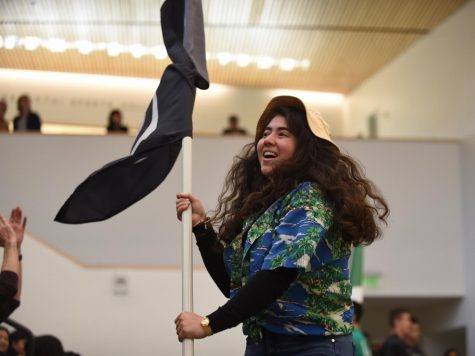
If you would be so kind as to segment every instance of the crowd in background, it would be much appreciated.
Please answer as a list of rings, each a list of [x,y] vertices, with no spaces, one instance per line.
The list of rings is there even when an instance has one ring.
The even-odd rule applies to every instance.
[[[34,132],[41,133],[42,121],[39,114],[33,111],[32,110],[31,100],[28,95],[24,94],[17,99],[17,107],[18,113],[13,119],[13,132]],[[114,109],[110,111],[106,127],[107,133],[119,133],[128,134],[128,127],[122,123],[122,112],[118,109]],[[8,132],[10,131],[8,118],[6,118],[6,114],[8,107],[7,103],[4,99],[0,99],[0,132]]]
[[[42,122],[40,116],[36,113],[32,111],[31,104],[31,98],[27,95],[21,95],[17,101],[17,109],[18,113],[13,120],[13,132],[41,132],[41,128]],[[2,99],[0,102],[0,131],[7,132],[9,131],[9,127],[8,122],[5,116],[8,107],[6,101]]]
[[[32,132],[41,133],[42,121],[40,115],[32,110],[32,106],[30,97],[24,93],[17,100],[17,113],[13,120],[12,128],[13,132]],[[109,112],[105,128],[108,135],[109,134],[129,134],[129,127],[123,123],[123,114],[121,110],[116,107]],[[248,135],[247,130],[239,126],[239,117],[235,114],[231,114],[228,119],[228,126],[222,130],[222,135]],[[4,99],[0,99],[0,132],[10,132],[10,126],[9,121],[6,116],[8,105]]]
[[[81,356],[73,351],[65,351],[62,343],[59,338],[53,335],[42,335],[34,336],[29,329],[9,319],[7,323],[10,328],[4,326],[0,326],[0,356]],[[11,327],[10,322],[16,327]]]
[[[418,320],[408,309],[402,308],[398,308],[392,309],[389,313],[389,323],[391,330],[389,335],[383,343],[377,343],[373,342],[370,335],[363,331],[361,324],[364,309],[362,305],[355,302],[354,307],[355,311],[354,316],[354,330],[353,334],[355,347],[355,356],[424,356],[428,354],[424,351],[421,345],[422,332],[420,324]],[[442,356],[461,356],[461,354],[454,348],[447,348]]]

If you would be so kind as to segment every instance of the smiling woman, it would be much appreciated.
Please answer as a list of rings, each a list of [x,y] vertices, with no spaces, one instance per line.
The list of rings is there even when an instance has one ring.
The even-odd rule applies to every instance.
[[[262,138],[258,141],[257,146],[258,157],[261,168],[261,174],[270,178],[273,170],[277,169],[279,165],[283,164],[292,158],[297,144],[295,136],[289,131],[285,117],[281,115],[276,115],[269,123],[265,129]]]
[[[205,266],[222,293],[230,299],[226,304],[205,317],[189,312],[180,313],[175,320],[177,334],[180,341],[187,338],[202,338],[243,323],[243,332],[247,337],[246,356],[261,356],[276,353],[283,356],[328,355],[353,355],[352,324],[353,311],[348,263],[352,245],[372,243],[381,233],[379,222],[385,223],[389,211],[386,203],[352,158],[341,153],[331,139],[328,126],[319,114],[308,111],[303,103],[295,97],[279,96],[270,101],[257,123],[255,141],[246,146],[231,168],[219,199],[217,210],[212,218],[207,218],[201,200],[190,194],[177,194],[176,208],[178,217],[191,205],[193,229]],[[213,225],[220,225],[218,233],[214,232]]]

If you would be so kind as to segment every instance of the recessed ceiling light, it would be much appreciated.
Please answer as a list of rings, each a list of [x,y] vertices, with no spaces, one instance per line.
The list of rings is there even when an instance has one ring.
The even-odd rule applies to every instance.
[[[217,56],[219,64],[224,66],[231,62],[233,60],[233,56],[231,54],[224,52],[220,53],[219,52]]]
[[[7,49],[13,49],[15,46],[17,41],[17,37],[15,36],[6,36],[4,42],[4,48]]]
[[[240,54],[236,56],[236,62],[239,67],[246,67],[250,64],[251,60],[251,58],[249,55],[245,54]]]
[[[272,57],[262,56],[264,57],[258,57],[257,60],[257,64],[258,68],[263,69],[268,69],[272,67],[274,65],[275,61]]]
[[[41,42],[39,38],[32,36],[28,36],[23,39],[23,44],[26,50],[30,51],[34,51],[35,50],[40,46]]]
[[[64,39],[56,38],[49,38],[44,44],[44,46],[50,50],[52,52],[60,53],[65,51],[69,47]]]
[[[80,40],[75,42],[76,47],[81,54],[88,54],[93,51],[94,47],[94,46],[91,41],[87,40]]]
[[[109,56],[118,56],[122,51],[123,53],[123,46],[116,42],[111,42],[113,43],[108,43],[107,48],[107,52]]]
[[[295,67],[297,63],[296,62],[294,59],[287,58],[283,58],[285,59],[280,60],[279,67],[284,71],[292,71]]]
[[[142,57],[145,53],[145,47],[141,44],[134,44],[130,46],[129,45],[129,50],[132,55],[134,58],[138,58]]]

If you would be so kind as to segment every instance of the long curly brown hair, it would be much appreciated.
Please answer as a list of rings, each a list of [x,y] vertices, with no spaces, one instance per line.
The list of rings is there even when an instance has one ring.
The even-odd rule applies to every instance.
[[[368,180],[359,164],[349,156],[343,153],[331,142],[318,138],[311,132],[306,119],[306,113],[294,107],[279,107],[266,118],[266,125],[277,115],[285,116],[289,130],[297,139],[296,151],[290,161],[279,167],[270,179],[261,173],[256,147],[257,143],[262,136],[262,132],[257,132],[255,142],[246,145],[239,156],[235,157],[231,168],[227,175],[223,189],[219,197],[216,209],[211,219],[213,224],[220,226],[219,231],[220,240],[229,243],[241,232],[244,220],[249,217],[257,217],[267,209],[272,203],[292,190],[300,183],[308,181],[317,183],[334,210],[334,219],[333,228],[341,230],[343,239],[356,245],[363,244],[368,245],[381,235],[380,223],[386,224],[386,219],[389,214],[389,207],[372,182]]]

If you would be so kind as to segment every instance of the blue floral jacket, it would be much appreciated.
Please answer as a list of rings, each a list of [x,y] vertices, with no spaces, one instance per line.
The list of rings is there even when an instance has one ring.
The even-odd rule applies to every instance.
[[[279,267],[294,268],[299,270],[298,276],[282,296],[273,303],[263,312],[246,320],[243,324],[243,332],[253,341],[261,340],[263,328],[275,333],[299,335],[344,335],[352,333],[352,318],[353,314],[348,263],[351,250],[351,244],[343,240],[337,229],[331,229],[333,221],[333,212],[316,183],[303,182],[285,196],[277,200],[261,215],[256,219],[248,219],[243,226],[243,232],[248,231],[243,247],[242,236],[238,236],[224,249],[224,260],[231,282],[231,299],[255,273],[261,270],[271,270]]]

